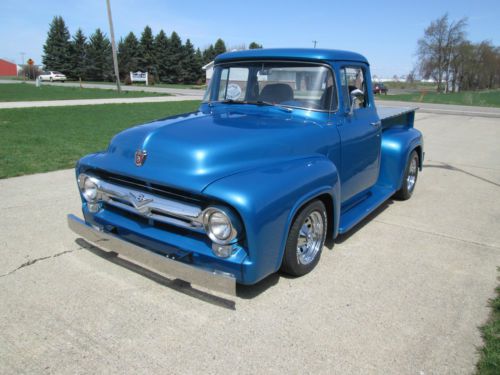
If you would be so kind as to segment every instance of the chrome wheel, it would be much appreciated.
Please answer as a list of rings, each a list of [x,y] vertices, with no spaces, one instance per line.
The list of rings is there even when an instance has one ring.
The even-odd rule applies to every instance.
[[[321,249],[325,235],[325,225],[323,215],[318,211],[313,211],[305,219],[300,228],[297,244],[297,259],[300,264],[306,265],[312,262]]]
[[[418,161],[417,157],[414,157],[411,161],[409,168],[407,179],[407,191],[412,192],[414,188],[416,182],[418,170]]]

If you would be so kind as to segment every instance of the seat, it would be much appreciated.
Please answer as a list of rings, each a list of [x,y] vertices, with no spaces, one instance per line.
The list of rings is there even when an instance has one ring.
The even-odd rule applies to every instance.
[[[279,83],[275,84],[271,84],[264,86],[259,96],[259,100],[261,101],[275,103],[280,103],[293,100],[294,95],[291,87],[288,84]]]
[[[321,108],[320,109],[326,110],[330,110],[332,104],[337,104],[337,92],[338,91],[334,90],[333,86],[328,86],[328,87],[323,93],[320,100],[320,104]]]

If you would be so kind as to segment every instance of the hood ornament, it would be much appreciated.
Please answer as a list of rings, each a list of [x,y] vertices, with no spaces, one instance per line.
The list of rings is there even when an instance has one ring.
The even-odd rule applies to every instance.
[[[146,150],[137,150],[135,153],[135,165],[138,167],[142,166],[145,162],[147,155],[147,154]]]

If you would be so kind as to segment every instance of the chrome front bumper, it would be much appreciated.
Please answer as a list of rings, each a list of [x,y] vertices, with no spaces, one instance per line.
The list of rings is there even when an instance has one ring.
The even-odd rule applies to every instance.
[[[177,278],[198,286],[231,295],[236,295],[236,280],[232,275],[225,273],[212,272],[171,259],[121,239],[118,236],[100,231],[88,225],[82,220],[71,214],[67,216],[69,228],[84,239],[97,247],[107,251],[115,252],[133,262],[164,276]]]

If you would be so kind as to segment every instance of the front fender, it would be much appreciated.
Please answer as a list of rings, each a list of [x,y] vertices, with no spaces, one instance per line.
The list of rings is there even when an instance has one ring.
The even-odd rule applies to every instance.
[[[203,194],[218,200],[222,200],[236,210],[242,219],[245,229],[245,242],[248,255],[242,267],[243,283],[252,284],[277,271],[280,267],[289,229],[296,213],[304,204],[314,198],[324,194],[331,199],[333,208],[330,217],[333,217],[333,235],[338,231],[340,199],[340,185],[337,169],[331,161],[324,157],[308,157],[310,158],[297,159],[239,173],[217,180],[204,189]]]

